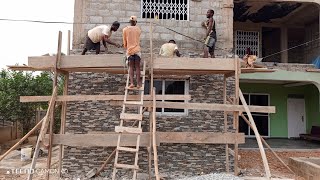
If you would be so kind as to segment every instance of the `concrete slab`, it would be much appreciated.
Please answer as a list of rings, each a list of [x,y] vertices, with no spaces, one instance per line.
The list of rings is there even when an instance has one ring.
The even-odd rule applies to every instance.
[[[268,144],[269,144],[271,148],[276,149],[295,150],[299,149],[300,150],[310,150],[308,149],[315,150],[320,150],[320,143],[309,141],[304,140],[300,139],[296,139],[276,138],[268,138],[270,139],[265,139]],[[257,142],[255,138],[246,138],[245,140],[245,144],[240,144],[239,147],[245,149],[258,148]]]
[[[289,161],[289,167],[299,175],[303,177],[307,180],[319,180],[320,178],[320,158],[311,157],[307,158],[303,158],[305,157],[301,158],[290,158]]]

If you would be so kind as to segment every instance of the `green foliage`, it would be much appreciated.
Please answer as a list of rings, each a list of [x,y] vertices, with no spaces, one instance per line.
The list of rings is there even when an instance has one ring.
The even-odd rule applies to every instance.
[[[30,130],[34,125],[35,113],[38,108],[41,107],[41,109],[47,109],[48,103],[20,103],[20,96],[50,96],[52,93],[52,74],[45,72],[35,76],[30,72],[15,71],[11,71],[3,69],[0,73],[0,118],[11,121],[20,121],[23,126],[23,130],[24,134]],[[62,87],[63,82],[58,84]],[[61,93],[62,88],[58,89]],[[56,118],[55,122],[59,121]],[[60,114],[59,112],[56,114]]]

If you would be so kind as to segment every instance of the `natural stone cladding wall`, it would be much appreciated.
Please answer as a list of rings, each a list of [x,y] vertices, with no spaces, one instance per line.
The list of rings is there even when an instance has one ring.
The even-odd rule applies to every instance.
[[[225,145],[193,144],[162,144],[158,147],[159,167],[160,172],[166,174],[171,178],[178,174],[183,175],[193,175],[201,173],[221,172],[225,170]],[[83,134],[98,132],[114,132],[114,127],[119,124],[119,116],[121,112],[121,107],[114,107],[103,101],[89,101],[85,102],[68,102],[66,132],[68,134]],[[188,110],[188,116],[161,116],[157,117],[157,131],[168,132],[191,132],[223,132],[223,112],[210,111]],[[125,75],[113,75],[102,73],[74,73],[70,74],[69,93],[71,95],[82,94],[91,95],[124,94],[125,80]],[[63,168],[68,169],[68,176],[78,177],[84,175],[95,167],[99,168],[108,155],[111,153],[114,148],[100,147],[87,147],[83,148],[77,147],[65,147],[63,163]],[[192,98],[191,102],[204,103],[222,103],[223,75],[204,75],[202,76],[192,76],[189,81],[189,93]],[[147,152],[145,147],[140,147],[139,166],[145,174],[148,168]],[[234,91],[234,81],[231,77],[228,84],[228,94]],[[143,121],[143,131],[148,131],[147,117]],[[128,156],[124,157],[129,161],[133,160],[133,157]],[[102,174],[109,176],[111,171],[107,171]],[[111,169],[111,165],[108,165],[109,170]],[[231,126],[231,118],[229,123]]]
[[[306,69],[315,69],[315,66],[312,64],[307,64],[291,63],[281,63],[267,62],[262,63],[268,68],[271,69],[277,69],[289,71],[293,71],[298,72],[296,71],[306,72]]]

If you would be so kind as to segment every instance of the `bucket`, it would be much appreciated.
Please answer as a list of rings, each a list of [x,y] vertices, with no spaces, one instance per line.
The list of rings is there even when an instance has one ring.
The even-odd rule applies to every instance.
[[[33,148],[22,148],[21,151],[21,161],[26,161],[31,159],[32,149]]]

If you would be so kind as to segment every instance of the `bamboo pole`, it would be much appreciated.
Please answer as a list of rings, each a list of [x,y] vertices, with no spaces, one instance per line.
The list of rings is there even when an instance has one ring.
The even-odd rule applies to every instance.
[[[33,134],[34,131],[38,129],[44,120],[46,118],[44,118],[38,122],[35,127],[32,128],[34,129],[32,129],[23,137],[14,145],[2,155],[1,154],[0,161],[6,157],[10,152],[14,150],[24,141],[32,134]]]
[[[227,79],[225,75],[224,75],[223,96],[223,103],[226,104],[227,102],[227,89],[226,87],[227,83]],[[225,144],[226,161],[226,172],[229,172],[230,171],[229,164],[229,152],[228,148],[229,150],[228,144]],[[228,118],[227,113],[228,112],[224,111],[224,132],[226,133],[228,128],[228,124],[227,120]]]
[[[58,38],[58,46],[57,50],[56,59],[54,66],[54,76],[53,87],[57,87],[58,75],[58,73],[57,68],[60,67],[61,57],[62,36],[62,33],[63,32],[59,31]],[[54,112],[53,110],[50,116],[51,116],[50,126],[49,133],[49,145],[48,154],[47,163],[47,167],[48,171],[51,167],[52,153],[52,144],[54,120]],[[49,180],[50,172],[49,174],[49,170],[47,173],[46,171],[46,179]]]
[[[153,121],[152,125],[153,125],[152,131],[153,141],[153,146],[154,160],[154,164],[155,174],[156,180],[160,180],[159,172],[158,167],[158,156],[157,152],[156,135],[156,103],[155,94],[156,90],[157,89],[153,88],[153,94],[152,92],[153,98]]]
[[[263,137],[260,137],[262,142],[272,153],[288,170],[294,174],[296,173],[288,166],[284,163],[284,162],[272,149],[264,139]],[[241,115],[241,116],[245,122],[249,125],[252,130],[253,128],[253,127],[248,119],[242,114]]]
[[[239,90],[240,99],[242,103],[249,118],[250,124],[251,124],[253,129],[252,130],[254,131],[256,139],[258,144],[262,159],[266,174],[266,176],[269,180],[271,177],[271,175],[270,170],[266,156],[265,151],[262,144],[261,137],[256,127],[254,120],[250,111],[243,95],[240,89]],[[235,157],[237,157],[237,154],[235,154]]]

